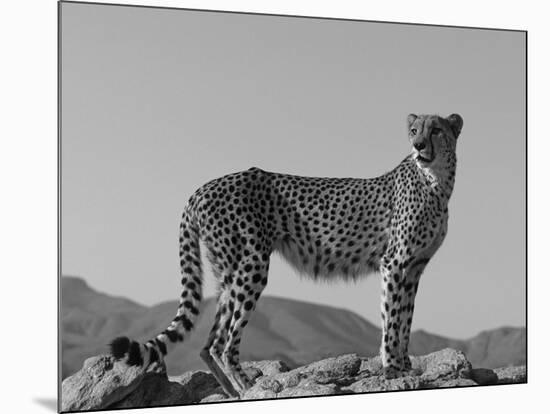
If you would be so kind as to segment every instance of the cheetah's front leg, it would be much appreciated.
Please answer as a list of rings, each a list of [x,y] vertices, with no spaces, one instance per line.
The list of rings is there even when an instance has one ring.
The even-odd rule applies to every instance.
[[[403,357],[401,350],[399,333],[401,324],[401,316],[400,312],[402,297],[399,287],[404,273],[396,266],[391,263],[381,268],[382,282],[381,312],[382,324],[382,338],[380,352],[385,377],[389,379],[400,376],[403,366]]]
[[[404,277],[400,285],[400,290],[402,297],[399,314],[401,314],[401,323],[399,331],[399,337],[400,353],[403,359],[403,370],[411,370],[411,364],[408,352],[408,347],[414,309],[414,302],[421,276],[427,264],[429,259],[418,259],[411,264],[404,273]]]

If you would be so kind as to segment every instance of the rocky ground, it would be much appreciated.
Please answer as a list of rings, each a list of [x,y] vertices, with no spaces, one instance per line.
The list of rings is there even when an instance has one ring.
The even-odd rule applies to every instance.
[[[526,366],[501,368],[493,370],[473,367],[462,352],[448,348],[424,356],[412,357],[413,370],[407,376],[387,380],[381,374],[381,365],[379,357],[371,358],[360,357],[355,354],[348,354],[322,360],[291,370],[282,361],[260,361],[242,363],[249,376],[255,379],[255,384],[243,397],[248,400],[376,392],[517,383],[526,383]],[[62,411],[72,411],[176,405],[225,401],[230,401],[209,372],[194,371],[178,376],[168,377],[160,368],[145,370],[135,367],[128,368],[104,354],[86,360],[82,369],[62,382]]]

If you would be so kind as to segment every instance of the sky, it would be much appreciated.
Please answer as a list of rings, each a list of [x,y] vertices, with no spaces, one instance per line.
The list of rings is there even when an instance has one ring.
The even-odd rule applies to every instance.
[[[373,177],[392,170],[410,151],[405,128],[408,113],[461,114],[465,123],[457,147],[458,166],[446,240],[427,267],[417,295],[413,328],[462,339],[501,326],[525,326],[526,281],[525,210],[525,34],[518,32],[454,28],[99,5],[64,3],[62,7],[61,58],[62,99],[61,144],[61,222],[62,274],[82,276],[95,289],[150,305],[179,298],[178,228],[182,210],[191,194],[209,179],[255,166],[271,171],[310,176]],[[380,276],[372,275],[356,284],[316,283],[300,277],[276,255],[272,257],[266,294],[350,309],[375,324],[379,324]],[[205,271],[205,295],[215,292],[210,270]]]

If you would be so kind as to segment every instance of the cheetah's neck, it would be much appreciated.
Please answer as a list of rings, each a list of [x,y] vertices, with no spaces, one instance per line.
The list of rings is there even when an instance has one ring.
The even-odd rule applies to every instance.
[[[454,187],[456,168],[456,156],[454,153],[450,153],[440,160],[427,167],[423,167],[411,158],[412,161],[420,172],[422,177],[426,180],[426,185],[428,185],[432,193],[438,197],[442,201],[448,202],[451,196]]]

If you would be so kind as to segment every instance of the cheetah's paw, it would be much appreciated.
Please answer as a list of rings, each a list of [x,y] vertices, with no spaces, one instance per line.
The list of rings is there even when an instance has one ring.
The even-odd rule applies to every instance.
[[[383,367],[382,372],[382,377],[388,380],[402,377],[406,375],[406,373],[397,368],[390,366],[388,367]]]

